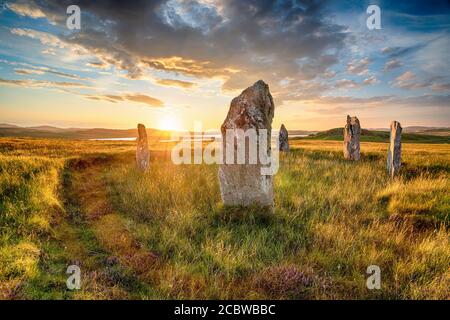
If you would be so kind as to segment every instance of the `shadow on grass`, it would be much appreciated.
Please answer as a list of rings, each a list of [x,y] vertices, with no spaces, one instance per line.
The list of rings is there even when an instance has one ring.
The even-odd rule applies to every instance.
[[[402,166],[400,170],[400,173],[403,178],[407,180],[412,180],[422,176],[428,176],[434,178],[446,174],[450,174],[450,166],[447,164],[438,163],[425,165],[415,165],[408,163],[402,163]]]
[[[98,155],[79,158],[69,158],[65,163],[62,171],[60,180],[62,181],[60,189],[61,198],[66,212],[67,212],[69,218],[73,223],[77,223],[79,224],[85,222],[85,217],[81,210],[81,205],[79,195],[75,189],[74,183],[78,179],[80,179],[81,175],[91,168],[96,167],[101,167],[110,164],[115,159],[111,155],[103,154],[96,154]]]
[[[296,149],[292,149],[291,154],[295,156],[303,156],[311,160],[324,160],[333,161],[348,162],[348,160],[345,160],[341,151],[312,150]],[[385,159],[385,155],[372,152],[361,152],[361,161],[366,162],[377,162]]]
[[[273,208],[266,206],[261,206],[255,205],[247,207],[248,206],[239,206],[219,205],[213,213],[211,217],[211,224],[216,226],[231,225],[240,225],[244,224],[247,225],[253,225],[268,226],[274,223],[277,219],[276,215],[273,212]]]

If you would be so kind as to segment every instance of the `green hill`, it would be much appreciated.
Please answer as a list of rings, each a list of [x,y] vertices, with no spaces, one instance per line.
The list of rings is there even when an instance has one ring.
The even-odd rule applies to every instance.
[[[137,137],[137,129],[127,129],[123,130],[117,129],[91,128],[93,129],[69,128],[59,128],[47,126],[42,126],[38,127],[31,127],[27,128],[19,127],[0,127],[0,137],[20,137],[43,138],[72,139],[100,139],[105,138],[109,139],[114,138],[133,138]],[[170,137],[170,133],[154,129],[147,129],[147,135],[150,137]]]
[[[423,134],[407,133],[402,133],[402,142],[419,143],[450,143],[450,136],[439,136]],[[329,130],[316,133],[303,138],[297,138],[299,139],[322,140],[336,140],[343,141],[343,128],[335,128]],[[361,138],[360,140],[363,142],[389,142],[389,132],[383,131],[375,131],[364,129],[362,129]]]

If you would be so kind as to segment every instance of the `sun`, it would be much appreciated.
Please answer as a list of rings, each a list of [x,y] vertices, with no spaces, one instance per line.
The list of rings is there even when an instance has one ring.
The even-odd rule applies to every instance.
[[[158,127],[160,130],[173,131],[180,131],[182,130],[182,126],[181,122],[179,118],[173,115],[163,115],[159,120]]]

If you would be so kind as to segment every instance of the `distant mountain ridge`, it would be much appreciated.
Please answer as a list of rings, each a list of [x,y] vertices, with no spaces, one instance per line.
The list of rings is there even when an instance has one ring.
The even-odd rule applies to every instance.
[[[20,128],[19,126],[15,125],[8,124],[4,123],[0,123],[0,128]]]

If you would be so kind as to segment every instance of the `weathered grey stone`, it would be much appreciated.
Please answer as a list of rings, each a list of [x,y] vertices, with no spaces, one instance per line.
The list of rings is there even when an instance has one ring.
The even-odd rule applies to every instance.
[[[249,148],[247,144],[245,162],[242,164],[230,164],[225,161],[227,150],[232,150],[237,153],[236,139],[227,142],[226,135],[227,130],[231,130],[235,137],[237,136],[239,130],[243,130],[248,133],[249,128],[255,130],[259,139],[266,139],[266,143],[265,150],[260,150],[268,156],[272,155],[271,154],[270,144],[271,140],[271,126],[274,113],[274,103],[267,84],[260,80],[250,87],[246,89],[237,97],[232,100],[228,114],[224,122],[221,127],[223,142],[223,153],[224,161],[219,167],[219,177],[222,200],[225,205],[240,205],[244,206],[257,205],[273,207],[273,177],[270,175],[263,175],[260,168],[265,165],[259,159],[254,163],[249,162]],[[261,147],[258,142],[257,150]],[[261,129],[266,129],[266,132],[262,132]]]
[[[399,172],[401,165],[401,138],[402,128],[400,123],[396,121],[392,121],[390,127],[390,143],[388,151],[387,162],[387,168],[389,175],[393,178]]]
[[[279,133],[279,151],[284,152],[289,152],[290,148],[289,145],[288,136],[288,132],[284,125],[285,124],[282,124]]]
[[[138,137],[137,141],[136,160],[137,165],[138,169],[144,171],[148,170],[150,161],[149,158],[149,153],[147,135],[145,127],[143,124],[138,124]]]
[[[347,123],[344,129],[344,145],[343,143],[344,158],[349,160],[358,161],[360,158],[360,138],[361,130],[360,123],[357,117],[351,117],[347,115]]]

